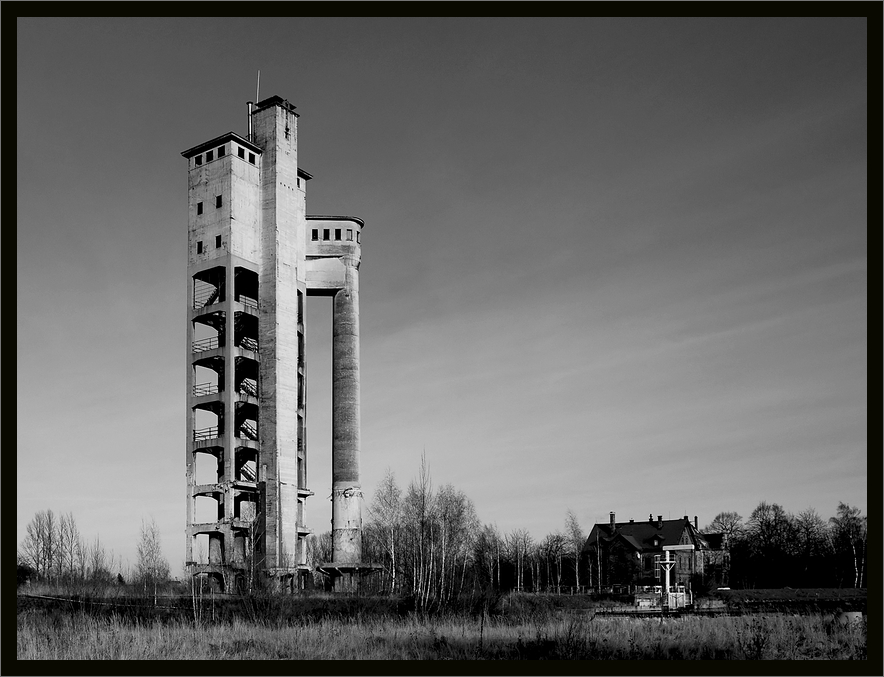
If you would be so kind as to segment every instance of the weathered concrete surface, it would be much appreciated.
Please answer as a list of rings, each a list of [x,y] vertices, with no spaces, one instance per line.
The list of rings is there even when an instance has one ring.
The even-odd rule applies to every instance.
[[[361,560],[361,491],[359,483],[359,336],[358,274],[362,221],[353,217],[315,217],[322,225],[308,224],[305,207],[306,181],[312,177],[297,166],[297,113],[278,96],[256,104],[252,114],[253,134],[248,140],[231,132],[182,152],[188,160],[188,289],[187,543],[186,558],[192,572],[220,577],[228,591],[247,569],[250,556],[261,560],[260,569],[284,586],[294,584],[297,572],[306,570],[305,498],[313,494],[306,487],[306,415],[304,302],[308,293],[335,296],[333,400],[333,548],[345,568]],[[217,482],[196,478],[196,460],[200,455],[217,458]],[[218,502],[211,521],[197,520],[197,498]],[[197,416],[217,419],[217,431],[210,435],[195,436]],[[195,288],[204,289],[209,279],[219,292],[210,302],[194,304]],[[195,383],[196,369],[215,371],[217,384]],[[194,546],[197,535],[208,539],[202,563],[198,563]],[[314,225],[331,233],[325,240],[312,241]],[[250,379],[251,392],[241,392],[243,379]],[[260,534],[252,544],[250,532]],[[195,346],[210,339],[215,344]],[[257,514],[257,526],[249,521]]]
[[[359,321],[359,305],[358,270],[356,265],[346,265],[345,287],[334,295],[332,316],[333,330],[332,375],[332,521],[333,561],[338,562],[357,563],[361,561],[361,508],[362,496],[359,473],[360,427]]]

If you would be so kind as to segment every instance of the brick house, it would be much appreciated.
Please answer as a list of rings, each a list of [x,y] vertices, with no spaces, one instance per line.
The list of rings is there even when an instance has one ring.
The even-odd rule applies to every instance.
[[[677,562],[670,577],[670,585],[685,585],[688,590],[693,576],[703,576],[706,556],[710,549],[709,544],[697,528],[697,517],[692,523],[687,516],[674,520],[663,520],[661,515],[655,521],[652,514],[647,521],[615,522],[615,514],[611,511],[609,524],[594,524],[582,551],[582,564],[591,576],[593,587],[631,589],[637,586],[663,585],[665,575],[658,562],[665,557],[664,546],[693,545],[695,550],[679,550],[669,553]]]

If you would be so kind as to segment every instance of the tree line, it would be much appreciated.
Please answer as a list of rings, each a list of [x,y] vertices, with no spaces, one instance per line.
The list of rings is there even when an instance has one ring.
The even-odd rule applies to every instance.
[[[826,520],[811,507],[795,515],[788,512],[779,504],[761,501],[745,523],[737,512],[720,512],[702,532],[723,534],[722,557],[712,564],[712,572],[720,581],[732,587],[749,588],[809,587],[866,587],[867,516],[861,515],[860,509],[840,502],[835,515]]]
[[[98,536],[90,543],[82,537],[72,513],[57,515],[50,509],[37,512],[26,528],[26,534],[17,551],[18,576],[20,580],[33,580],[60,585],[88,583],[102,585],[132,583],[155,591],[157,585],[167,582],[170,578],[170,566],[162,551],[159,529],[154,520],[142,523],[137,549],[137,562],[130,581],[125,580],[122,559],[102,544]]]
[[[378,591],[413,597],[419,608],[445,606],[455,599],[511,590],[537,592],[585,592],[599,589],[582,551],[587,538],[573,510],[566,511],[562,528],[536,540],[525,528],[503,533],[496,525],[481,522],[471,499],[449,483],[435,489],[425,458],[417,475],[403,490],[389,468],[366,509],[363,536],[363,560],[383,565],[370,587]],[[712,545],[703,576],[694,586],[757,587],[866,587],[867,517],[857,508],[841,502],[835,515],[826,520],[810,507],[794,516],[778,504],[761,501],[746,521],[736,512],[721,512],[702,530]],[[123,581],[121,559],[106,550],[98,538],[88,543],[81,537],[72,513],[57,515],[47,510],[36,513],[18,550],[19,572],[31,578],[54,583]],[[153,589],[170,578],[170,567],[162,552],[158,527],[152,520],[142,524],[132,582]],[[308,537],[308,563],[312,568],[331,559],[331,533]]]
[[[417,476],[403,490],[389,468],[367,508],[363,537],[363,560],[383,565],[374,587],[390,593],[413,596],[420,606],[444,605],[456,597],[491,590],[567,593],[597,591],[598,581],[593,580],[593,571],[582,552],[587,536],[573,511],[567,510],[561,528],[537,540],[525,528],[503,533],[496,525],[481,522],[469,497],[448,483],[435,490],[424,458]],[[701,533],[721,535],[708,538],[713,549],[707,553],[705,572],[694,584],[696,591],[713,587],[866,587],[866,519],[858,508],[840,502],[836,515],[826,520],[811,507],[793,516],[777,503],[760,502],[746,522],[736,512],[721,512]],[[317,563],[331,560],[331,534],[310,537],[310,562]]]

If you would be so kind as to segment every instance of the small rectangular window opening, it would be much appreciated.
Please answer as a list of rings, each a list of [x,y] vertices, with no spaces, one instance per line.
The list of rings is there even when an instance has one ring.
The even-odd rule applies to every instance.
[[[323,229],[323,240],[327,240],[326,241],[330,239],[330,230],[328,229]]]
[[[253,153],[249,153],[248,156],[248,160],[251,164],[255,164],[255,156]]]
[[[245,150],[241,147],[237,147],[238,158],[239,157],[244,159],[245,157]]]
[[[334,239],[337,241],[340,241],[341,239],[341,229],[335,229],[335,235]]]
[[[202,241],[198,241],[197,244],[197,254],[202,254],[203,249],[203,245]]]
[[[198,166],[202,165],[202,154],[195,156],[195,165]]]
[[[360,243],[360,231],[357,231],[356,234],[356,242],[359,243]]]
[[[297,177],[296,182],[297,187],[300,187],[300,178],[298,178]]]
[[[352,241],[353,239],[353,229],[347,229],[347,239],[348,241]]]
[[[217,153],[219,158],[224,157],[225,155],[225,147],[222,146],[217,149]]]
[[[312,229],[312,235],[311,233],[312,241],[318,241],[319,239],[319,234],[318,229]]]
[[[222,237],[221,235],[217,235],[215,239],[215,244],[216,248],[220,248],[222,245]]]
[[[223,196],[220,195],[216,196],[215,201],[216,208],[220,208],[222,205],[222,197]]]
[[[199,215],[203,214],[203,202],[198,202],[196,206],[197,215]]]
[[[206,161],[209,162],[213,160],[214,156],[213,151],[207,151],[206,154]]]

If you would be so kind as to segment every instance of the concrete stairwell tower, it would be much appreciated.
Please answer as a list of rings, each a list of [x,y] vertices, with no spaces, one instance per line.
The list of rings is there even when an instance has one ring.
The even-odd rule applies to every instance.
[[[263,575],[286,589],[303,587],[309,570],[306,557],[305,499],[313,494],[307,487],[305,323],[305,302],[308,295],[333,296],[333,494],[332,499],[333,561],[320,569],[333,577],[335,590],[354,589],[354,574],[373,567],[361,564],[361,490],[359,480],[359,328],[358,280],[363,222],[355,217],[306,216],[306,182],[313,177],[297,166],[297,114],[293,105],[276,96],[249,105],[247,137],[230,132],[182,152],[188,163],[188,200],[187,445],[187,526],[186,559],[190,574],[211,576],[226,591],[247,588]]]

